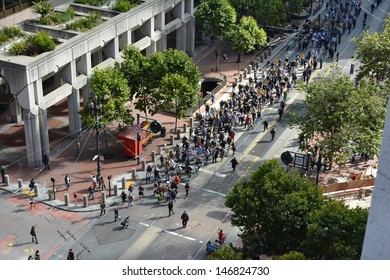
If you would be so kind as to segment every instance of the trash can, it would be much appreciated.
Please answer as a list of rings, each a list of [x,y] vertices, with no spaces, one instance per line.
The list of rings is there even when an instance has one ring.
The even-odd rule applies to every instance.
[[[165,137],[166,135],[166,129],[167,128],[163,127],[161,129],[161,137]]]
[[[5,175],[9,174],[8,173],[7,168],[7,166],[3,166],[5,165],[1,166],[1,170],[0,168],[2,178],[2,182],[5,183]]]

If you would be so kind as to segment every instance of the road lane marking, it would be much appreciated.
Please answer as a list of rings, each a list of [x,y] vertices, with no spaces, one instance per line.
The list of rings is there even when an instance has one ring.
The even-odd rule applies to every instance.
[[[225,197],[226,197],[226,194],[225,194],[211,190],[207,189],[201,189],[203,190],[207,192],[208,192],[219,195]]]

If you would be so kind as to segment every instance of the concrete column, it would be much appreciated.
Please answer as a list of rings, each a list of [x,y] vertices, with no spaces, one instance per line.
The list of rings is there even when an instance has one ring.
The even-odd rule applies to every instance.
[[[38,116],[33,114],[30,110],[25,109],[23,113],[24,125],[27,153],[28,167],[40,167],[42,164],[41,141]]]
[[[64,195],[64,204],[65,206],[69,206],[69,195],[70,194],[66,193]]]
[[[174,141],[174,136],[172,135],[170,135],[170,145],[173,145]]]
[[[106,191],[102,190],[101,193],[101,195],[102,203],[106,203],[107,199],[106,194],[107,196]]]
[[[369,212],[362,250],[361,259],[374,260],[390,260],[390,241],[389,237],[390,225],[390,215],[388,214],[390,210],[390,206],[389,202],[390,198],[390,180],[388,168],[390,164],[390,106],[388,103],[384,131],[380,150],[377,174],[375,180],[375,184],[371,200],[371,204]]]
[[[18,188],[21,189],[23,188],[23,184],[22,179],[18,179],[17,181],[18,185]]]
[[[131,170],[132,174],[132,180],[136,180],[136,169],[133,169]]]
[[[88,196],[87,195],[83,195],[83,207],[86,208],[88,207]]]
[[[125,190],[126,188],[126,178],[124,177],[122,177],[121,181],[122,185],[122,189]]]
[[[9,176],[7,173],[4,177],[5,181],[5,186],[9,186],[10,185],[10,181]]]
[[[16,98],[9,106],[9,111],[8,109],[9,115],[9,121],[13,122],[18,123],[22,121],[22,116],[20,106]]]
[[[39,110],[39,118],[40,134],[42,146],[42,155],[48,155],[48,156],[50,160],[50,145],[48,131],[47,114],[46,110],[40,109]]]
[[[188,124],[184,123],[183,128],[183,133],[187,133],[187,125]]]
[[[186,50],[187,54],[191,57],[193,57],[195,53],[195,21],[196,20],[192,19],[187,23],[185,24],[186,32]],[[190,0],[192,1],[194,0]]]
[[[182,23],[182,25],[177,29],[176,30],[176,49],[183,51],[186,51],[186,28],[184,23]],[[174,16],[182,20],[184,17],[184,1],[180,2],[179,2],[175,8],[173,10]]]
[[[76,138],[80,136],[81,128],[81,118],[79,113],[80,109],[80,94],[78,89],[72,88],[72,94],[68,96],[67,100],[68,102],[68,107],[69,125],[70,137],[72,138]]]
[[[118,187],[119,186],[115,184],[114,187],[114,196],[118,196],[119,192]]]

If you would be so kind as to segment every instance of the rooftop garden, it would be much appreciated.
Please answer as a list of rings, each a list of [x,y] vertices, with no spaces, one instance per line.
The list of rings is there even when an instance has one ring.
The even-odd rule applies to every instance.
[[[24,36],[22,31],[19,27],[13,26],[10,27],[4,27],[0,32],[0,46],[1,46],[15,39],[16,38]]]
[[[14,43],[10,49],[10,54],[15,56],[19,55],[34,56],[38,55],[42,53],[54,50],[54,49],[59,42],[53,38],[47,33],[41,30],[39,33],[31,35],[25,35],[23,40]]]
[[[81,18],[67,24],[66,25],[66,29],[71,30],[79,31],[80,32],[84,32],[97,26],[102,23],[103,23],[104,20],[102,18],[101,14],[100,14],[96,12],[93,12],[88,15],[88,17]]]
[[[133,8],[134,7],[140,4],[142,2],[139,0],[113,0],[115,1],[107,0],[75,0],[74,3],[83,4],[93,6],[109,6],[114,10],[118,11],[119,12],[126,12]]]

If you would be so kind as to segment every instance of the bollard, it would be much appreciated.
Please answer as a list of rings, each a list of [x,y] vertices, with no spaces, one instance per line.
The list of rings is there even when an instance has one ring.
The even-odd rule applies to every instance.
[[[118,190],[118,185],[115,184],[114,187],[114,196],[118,196],[119,191]]]
[[[125,191],[126,187],[126,178],[124,177],[123,176],[121,180],[122,184],[122,189],[124,189]]]
[[[132,171],[132,180],[136,180],[136,169],[132,169],[131,173]]]
[[[260,63],[263,63],[264,62],[264,58],[263,54],[261,55],[260,56]]]
[[[65,206],[69,206],[69,195],[70,194],[66,193],[64,195],[64,204]]]
[[[23,187],[22,179],[18,179],[17,182],[18,180],[18,188],[20,189],[24,188]]]
[[[248,78],[247,77],[247,69],[244,69],[243,76],[244,79]]]
[[[177,129],[176,133],[177,135],[176,136],[176,140],[180,140],[180,129]],[[173,146],[173,143],[172,144]]]
[[[243,76],[241,72],[239,75],[239,82],[242,82],[243,78]]]
[[[268,49],[268,56],[271,56],[272,50],[272,48],[270,46]]]
[[[266,51],[263,53],[264,59],[267,59],[268,57],[268,52]]]
[[[187,133],[187,123],[184,123],[183,128],[183,133]]]
[[[173,145],[174,141],[174,136],[172,135],[170,135],[170,145]]]
[[[4,177],[5,181],[5,186],[9,186],[10,185],[10,181],[9,176],[7,173]]]
[[[106,204],[107,200],[106,202],[106,191],[102,190],[101,193],[101,199],[102,203]]]
[[[141,167],[142,169],[140,170],[145,171],[146,170],[146,166],[147,166],[145,159],[144,161],[143,159]]]
[[[234,81],[235,85],[239,84],[238,83],[238,78],[236,77],[235,76]]]
[[[189,127],[191,127],[192,129],[193,125],[193,117],[190,117],[189,122]]]
[[[156,152],[154,151],[153,150],[151,154],[152,160],[152,162],[155,163],[156,159]]]
[[[87,195],[83,195],[83,207],[86,208],[88,207],[88,196]]]
[[[248,74],[251,74],[252,70],[252,65],[249,65],[248,70]]]

